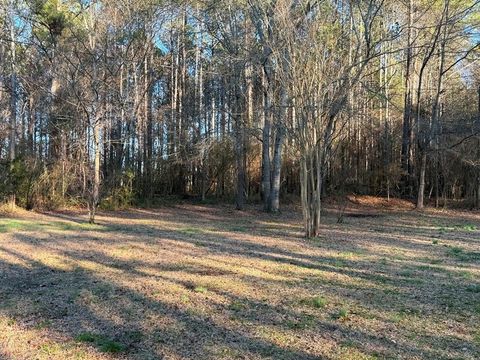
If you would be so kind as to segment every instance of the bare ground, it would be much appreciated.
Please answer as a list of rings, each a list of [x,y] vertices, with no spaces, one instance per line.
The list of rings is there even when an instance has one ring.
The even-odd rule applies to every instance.
[[[300,214],[292,208],[275,216],[255,210],[237,212],[226,206],[181,205],[153,210],[137,210],[100,214],[97,225],[85,224],[86,216],[79,213],[24,214],[0,218],[0,359],[382,359],[480,359],[480,214],[434,211],[416,212],[401,204],[393,209],[363,198],[347,209],[343,224],[336,224],[335,205],[324,219],[323,236],[312,240],[303,239]]]

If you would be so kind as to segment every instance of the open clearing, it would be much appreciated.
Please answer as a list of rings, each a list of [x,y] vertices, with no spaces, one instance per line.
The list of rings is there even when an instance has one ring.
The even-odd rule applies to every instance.
[[[226,206],[204,206],[189,204],[150,210],[142,209],[98,215],[98,225],[85,225],[85,215],[73,213],[27,214],[0,218],[0,359],[377,359],[480,359],[480,214],[428,210],[424,212],[369,209],[359,206],[349,209],[343,224],[337,224],[333,212],[324,218],[324,236],[312,240],[302,239],[301,216],[291,209],[279,215],[269,215],[254,209],[239,213]]]

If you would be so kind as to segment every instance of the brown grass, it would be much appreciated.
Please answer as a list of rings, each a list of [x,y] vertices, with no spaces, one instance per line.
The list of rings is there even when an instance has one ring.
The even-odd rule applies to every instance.
[[[323,236],[310,240],[303,239],[299,214],[288,209],[279,215],[269,215],[254,209],[238,212],[227,206],[184,205],[153,210],[140,209],[99,215],[99,225],[86,225],[86,215],[79,213],[15,214],[0,219],[0,359],[357,359],[480,359],[480,215],[473,213],[430,211],[420,212],[366,207],[360,204],[348,207],[343,224],[337,224],[333,212],[325,217]]]

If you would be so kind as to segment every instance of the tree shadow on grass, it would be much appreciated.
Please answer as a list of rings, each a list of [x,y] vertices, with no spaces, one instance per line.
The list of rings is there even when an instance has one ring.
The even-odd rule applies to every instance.
[[[100,334],[125,346],[124,356],[130,359],[145,359],[177,356],[183,358],[226,358],[321,359],[321,354],[279,344],[258,336],[253,330],[266,325],[280,332],[294,329],[300,336],[332,336],[337,343],[350,342],[365,353],[372,353],[372,348],[382,348],[381,356],[414,356],[433,359],[447,358],[444,352],[452,351],[460,358],[464,347],[473,355],[478,350],[473,344],[446,336],[430,336],[425,346],[414,342],[391,343],[381,335],[355,329],[334,319],[328,321],[315,318],[304,323],[304,313],[285,304],[272,304],[237,295],[233,292],[213,288],[208,290],[228,300],[226,304],[244,304],[246,309],[234,310],[217,305],[219,312],[230,311],[250,327],[225,325],[213,316],[156,299],[145,289],[136,289],[102,275],[103,268],[129,279],[155,279],[159,281],[175,283],[193,293],[193,284],[168,276],[169,271],[200,277],[237,276],[248,283],[266,286],[278,280],[253,278],[248,275],[222,271],[220,262],[225,261],[228,266],[235,259],[255,264],[261,261],[304,269],[328,272],[382,285],[392,285],[416,308],[430,300],[406,295],[419,285],[400,281],[394,264],[383,273],[375,273],[377,264],[357,259],[345,260],[342,266],[337,266],[335,257],[302,252],[271,245],[242,240],[244,235],[225,233],[214,235],[206,233],[180,234],[173,230],[160,229],[151,225],[136,224],[131,226],[105,224],[103,228],[82,235],[54,236],[47,241],[37,239],[31,234],[17,233],[12,236],[14,240],[57,255],[67,261],[65,269],[34,260],[34,256],[19,252],[2,245],[0,250],[23,265],[0,261],[0,313],[30,326],[45,320],[51,321],[51,331],[63,334],[72,341],[82,333]],[[149,246],[163,246],[164,240],[169,244],[185,244],[189,247],[171,248],[171,256],[193,256],[199,252],[211,261],[208,266],[173,266],[174,262],[152,264],[140,259],[125,260],[107,254],[94,247],[106,244]],[[317,284],[313,276],[282,284],[306,291],[316,286],[329,294],[341,293],[351,301],[364,302],[362,283],[347,289],[341,280]],[[364,305],[386,313],[390,310],[386,303],[378,301]],[[70,244],[84,245],[84,248],[70,248]],[[94,238],[95,232],[102,233],[105,237]],[[440,345],[433,351],[429,344]],[[87,262],[95,268],[82,267]],[[220,260],[216,256],[226,256],[227,260]],[[274,268],[264,272],[276,273]],[[328,245],[320,243],[321,248]]]
[[[142,358],[142,354],[161,358],[165,356],[180,356],[184,358],[217,358],[216,350],[234,352],[248,358],[301,359],[320,359],[320,357],[297,350],[280,347],[272,343],[226,327],[216,322],[211,318],[188,312],[170,304],[155,300],[133,290],[105,280],[91,272],[78,269],[70,271],[60,271],[20,254],[2,247],[0,251],[15,257],[26,263],[29,267],[0,262],[2,276],[0,286],[0,314],[21,323],[34,325],[48,320],[52,331],[61,333],[74,341],[80,334],[98,334],[122,345],[127,357]],[[157,318],[160,324],[165,319],[166,325],[145,329],[139,316]]]
[[[21,254],[2,248],[2,252],[7,252],[28,264],[28,268],[10,264],[2,263],[2,293],[4,298],[1,302],[0,312],[10,318],[33,325],[48,320],[52,325],[52,330],[60,333],[73,341],[83,334],[101,336],[121,345],[122,353],[129,358],[140,358],[147,354],[160,357],[174,354],[183,358],[219,358],[218,350],[247,358],[298,359],[318,359],[322,357],[297,350],[288,349],[237,330],[226,327],[209,317],[183,310],[175,306],[155,300],[130,289],[105,280],[88,271],[79,269],[71,271],[61,271],[44,265]],[[256,326],[268,326],[280,329],[297,325],[302,328],[303,314],[284,307],[278,307],[223,292],[230,302],[245,304],[248,311],[236,312],[238,317]],[[323,333],[340,333],[342,337],[356,339],[358,348],[362,344],[376,344],[386,349],[388,355],[395,355],[400,349],[392,343],[385,347],[385,339],[381,336],[353,330],[335,322],[314,321],[305,325]],[[162,322],[162,318],[173,320],[164,325],[146,329],[138,317],[141,313],[145,318],[154,317]],[[438,352],[420,351],[425,358],[437,358]],[[419,349],[404,346],[402,352],[411,352],[418,353]]]

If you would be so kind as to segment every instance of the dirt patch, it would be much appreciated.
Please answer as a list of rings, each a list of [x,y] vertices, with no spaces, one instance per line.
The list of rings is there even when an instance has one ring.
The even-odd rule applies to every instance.
[[[350,203],[364,207],[387,210],[404,211],[411,210],[415,209],[415,205],[410,201],[396,198],[392,198],[388,199],[383,197],[370,196],[364,195],[350,195],[347,197]]]

